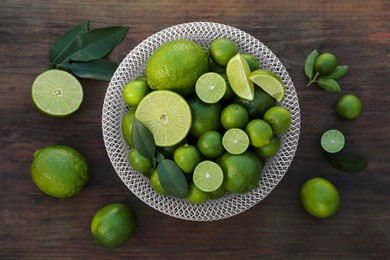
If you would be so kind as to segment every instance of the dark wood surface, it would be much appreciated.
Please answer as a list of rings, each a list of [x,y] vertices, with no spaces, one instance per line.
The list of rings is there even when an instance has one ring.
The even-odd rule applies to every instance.
[[[0,4],[0,117],[1,124],[0,175],[0,259],[261,259],[390,259],[390,92],[389,88],[390,30],[390,2],[385,0],[293,1],[272,0],[262,1],[219,0],[215,1],[119,1],[55,1],[33,0],[27,1],[3,0]],[[104,147],[101,128],[102,105],[108,82],[81,80],[85,93],[83,105],[77,113],[65,119],[48,118],[37,111],[31,100],[31,85],[35,77],[47,68],[49,50],[54,41],[70,27],[84,19],[90,20],[90,27],[95,28],[115,25],[129,26],[129,31],[124,40],[110,55],[110,59],[119,63],[129,51],[150,35],[172,25],[193,21],[209,21],[227,24],[247,32],[260,40],[277,55],[289,72],[299,97],[302,123],[298,151],[285,177],[266,199],[249,210],[229,219],[205,223],[180,220],[160,213],[140,201],[124,186],[111,165]],[[70,199],[58,199],[47,196],[40,192],[31,180],[30,171],[33,151],[50,144],[65,144],[75,148],[85,155],[91,166],[91,176],[88,184],[78,196]],[[344,93],[353,93],[361,97],[364,107],[362,115],[354,121],[342,120],[335,115],[334,106],[340,94],[330,94],[316,87],[305,88],[307,81],[303,73],[304,59],[314,49],[336,53],[341,63],[350,65],[350,71],[340,82]],[[136,235],[121,248],[106,249],[94,243],[90,231],[90,223],[94,214],[101,206],[115,202],[126,202],[135,209],[139,221]],[[304,211],[299,200],[299,189],[306,179],[318,176],[332,181],[340,192],[341,206],[338,213],[331,218],[322,220],[313,218]],[[345,173],[331,168],[322,153],[319,144],[319,137],[327,128],[338,128],[346,134],[347,142],[346,151],[364,156],[369,162],[368,169],[359,173]]]

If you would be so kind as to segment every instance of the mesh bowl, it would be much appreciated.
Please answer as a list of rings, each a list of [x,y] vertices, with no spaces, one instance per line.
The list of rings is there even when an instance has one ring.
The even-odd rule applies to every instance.
[[[298,98],[292,80],[280,60],[261,42],[243,31],[227,25],[207,22],[193,22],[181,24],[167,28],[154,34],[143,41],[130,52],[121,63],[111,79],[105,96],[102,113],[102,129],[105,146],[110,160],[118,176],[133,194],[149,206],[165,214],[182,219],[196,221],[212,221],[227,218],[246,211],[261,201],[276,187],[287,171],[293,159],[297,148],[300,130],[300,112]],[[263,168],[263,173],[258,188],[242,195],[228,194],[219,199],[208,201],[200,205],[193,204],[183,199],[160,195],[152,189],[148,178],[132,169],[127,158],[129,148],[123,138],[121,128],[122,120],[128,108],[122,98],[122,91],[126,83],[133,80],[139,76],[144,75],[147,61],[153,52],[164,43],[176,39],[191,39],[208,49],[213,40],[221,37],[229,38],[236,43],[241,53],[251,53],[257,57],[261,67],[276,73],[284,83],[286,91],[285,99],[279,104],[288,110],[292,117],[292,122],[288,131],[281,135],[281,146],[277,154],[267,160]]]

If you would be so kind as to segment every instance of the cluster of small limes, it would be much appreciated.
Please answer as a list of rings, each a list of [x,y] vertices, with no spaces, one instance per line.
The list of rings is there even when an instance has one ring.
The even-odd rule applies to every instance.
[[[274,73],[260,68],[257,58],[251,54],[241,54],[236,44],[228,38],[218,38],[212,42],[208,51],[196,42],[189,40],[174,40],[160,46],[149,59],[146,68],[146,74],[126,84],[123,90],[123,99],[129,108],[122,122],[122,130],[124,139],[131,148],[128,157],[130,165],[137,171],[150,177],[150,182],[155,191],[163,195],[171,195],[164,186],[162,172],[158,171],[154,158],[145,157],[134,146],[133,123],[136,119],[147,127],[153,136],[157,149],[157,157],[172,160],[180,169],[188,181],[187,200],[197,205],[211,199],[221,198],[226,192],[243,194],[258,186],[262,171],[262,166],[266,159],[276,154],[281,144],[279,136],[288,130],[292,121],[289,111],[276,104],[284,99],[285,92],[283,83]]]

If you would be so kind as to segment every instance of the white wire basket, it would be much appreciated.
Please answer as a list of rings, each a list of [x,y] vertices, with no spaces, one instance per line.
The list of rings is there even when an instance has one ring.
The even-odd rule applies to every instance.
[[[191,22],[170,27],[156,33],[144,40],[129,53],[121,63],[111,79],[105,96],[102,113],[102,128],[104,141],[108,156],[118,176],[133,194],[149,206],[163,213],[177,218],[194,221],[213,221],[232,217],[249,209],[261,201],[272,191],[285,175],[294,157],[298,144],[300,129],[300,111],[298,99],[293,83],[287,71],[276,55],[261,42],[247,33],[227,25],[208,22]],[[128,109],[122,97],[122,91],[125,85],[139,76],[144,75],[147,61],[154,51],[164,43],[176,39],[191,39],[208,49],[213,40],[221,37],[229,38],[236,43],[241,53],[251,53],[257,57],[262,68],[267,69],[277,74],[284,83],[286,92],[285,99],[279,105],[287,109],[292,117],[291,125],[288,131],[281,135],[281,146],[277,154],[266,161],[258,188],[241,195],[227,193],[224,197],[208,201],[199,205],[193,204],[184,199],[180,199],[170,196],[163,196],[155,192],[150,185],[149,179],[142,174],[135,171],[130,165],[127,158],[129,149],[122,135],[121,126],[123,118]]]

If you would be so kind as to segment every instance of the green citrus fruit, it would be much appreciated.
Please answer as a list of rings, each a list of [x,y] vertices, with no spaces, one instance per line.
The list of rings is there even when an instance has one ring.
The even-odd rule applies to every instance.
[[[193,176],[193,183],[194,183],[196,187],[205,192],[212,192],[216,190],[222,185],[224,176],[223,172],[220,166],[216,163],[212,161],[206,160],[201,162],[195,167],[195,168]]]
[[[246,151],[249,146],[250,142],[248,135],[246,134],[244,130],[237,128],[231,128],[224,133],[222,140],[223,147],[224,147],[226,151],[232,154],[241,154]]]
[[[187,144],[184,144],[176,149],[173,156],[174,160],[184,173],[192,173],[194,170],[197,164],[201,162],[201,156],[198,150],[195,146]]]
[[[201,204],[207,201],[210,197],[210,193],[202,191],[192,182],[189,185],[188,189],[188,193],[186,197],[186,199],[190,202],[194,204]]]
[[[253,54],[245,53],[243,54],[242,54],[245,59],[247,62],[250,68],[250,69],[252,72],[261,68],[260,67],[258,60]]]
[[[323,133],[321,137],[321,145],[324,150],[329,153],[336,153],[342,150],[343,146],[344,148],[345,140],[344,135],[339,131],[335,129],[330,129]]]
[[[238,53],[238,48],[236,44],[231,40],[226,38],[218,38],[214,40],[213,40],[210,46],[210,56],[213,61],[220,66],[226,67],[229,61],[234,55]]]
[[[251,101],[244,99],[238,97],[234,98],[234,102],[237,103],[242,104],[248,111],[250,116],[256,118],[262,118],[265,112],[270,108],[276,105],[276,100],[262,89],[256,87],[254,90],[254,97]]]
[[[148,86],[144,81],[136,80],[130,82],[126,84],[122,92],[123,97],[125,102],[127,105],[136,107],[140,102],[150,91],[149,87]]]
[[[354,119],[358,117],[361,113],[363,108],[361,101],[357,96],[350,94],[346,94],[339,99],[336,106],[336,111],[338,115],[346,119]]]
[[[218,199],[223,197],[224,196],[226,192],[222,184],[218,189],[212,192],[210,192],[210,199]]]
[[[258,86],[279,102],[280,102],[284,99],[285,95],[285,90],[283,82],[280,79],[276,74],[268,70],[262,70],[264,69],[260,70],[256,70],[252,72],[249,76],[249,79],[252,81]]]
[[[280,139],[279,137],[274,135],[270,140],[270,143],[264,146],[257,148],[255,148],[255,151],[259,157],[266,158],[268,158],[274,156],[278,151],[280,147],[281,143]]]
[[[288,110],[284,108],[279,106],[275,106],[267,110],[263,118],[271,127],[273,132],[273,134],[278,135],[283,133],[287,131],[289,128],[291,124],[291,115]]]
[[[222,99],[226,91],[226,83],[224,78],[220,75],[214,72],[209,72],[204,74],[199,77],[196,83],[195,90],[197,95],[203,102],[208,103],[215,103]]]
[[[55,117],[63,117],[71,114],[78,110],[83,100],[83,88],[79,81],[71,74],[65,71],[56,69],[52,69],[44,72],[37,76],[32,85],[32,98],[35,105],[40,111],[47,115]]]
[[[226,90],[224,96],[223,95],[222,100],[228,100],[232,99],[236,96],[231,87],[228,80],[227,76],[225,72],[219,74],[224,78],[226,85]]]
[[[113,203],[105,206],[99,209],[95,214],[92,220],[91,225],[91,232],[95,241],[99,244],[105,247],[112,248],[118,247],[122,245],[128,241],[134,234],[137,226],[135,213],[128,205],[121,203]]]
[[[159,89],[172,90],[182,95],[186,95],[194,92],[195,83],[200,76],[209,70],[208,54],[202,46],[191,40],[179,39],[181,40],[174,40],[161,45],[150,57],[147,63],[146,72],[149,87],[154,90]]]
[[[315,59],[314,67],[316,71],[317,72],[321,75],[325,76],[330,74],[336,69],[338,61],[336,56],[331,53],[327,52],[325,52],[318,56],[316,60]]]
[[[247,192],[257,187],[258,187],[260,179],[262,172],[262,165],[260,159],[251,151],[247,150],[247,151],[241,154],[235,155],[229,153],[225,153],[216,161],[220,166],[224,173],[224,180],[223,184],[224,188],[227,192],[238,194],[242,194]]]
[[[153,189],[158,193],[162,195],[168,195],[168,194],[162,186],[158,177],[158,174],[157,169],[153,169],[155,170],[151,173],[150,179],[150,183]]]
[[[212,130],[211,130],[204,133],[199,137],[197,142],[197,146],[201,154],[207,158],[216,158],[220,156],[224,151],[223,145],[222,142],[222,136],[219,132]]]
[[[335,214],[339,207],[340,201],[339,194],[337,190],[333,184],[327,180],[322,178],[313,178],[306,181],[301,188],[300,194],[301,202],[304,208],[312,215],[318,218],[326,218],[331,216]]]
[[[135,117],[135,110],[134,108],[130,108],[126,113],[122,121],[121,127],[123,136],[126,143],[131,147],[133,147],[132,134],[132,123]]]
[[[219,130],[220,126],[221,104],[219,103],[209,104],[205,103],[195,96],[194,96],[187,101],[190,107],[192,116],[192,121],[191,126],[189,131],[191,135],[195,137],[199,137],[204,133],[211,130]]]
[[[137,171],[146,174],[144,175],[149,175],[149,174],[153,167],[153,163],[151,159],[143,156],[134,148],[133,148],[129,151],[128,158],[129,162],[133,169]]]
[[[252,119],[247,125],[245,129],[245,131],[249,137],[250,143],[252,146],[257,147],[261,147],[266,145],[270,143],[270,139],[272,138],[273,134],[271,126],[265,121],[261,119]]]
[[[62,145],[54,145],[42,148],[34,152],[34,159],[31,166],[31,171],[32,179],[39,189],[48,195],[55,197],[62,198],[70,197],[78,194],[89,179],[89,166],[82,154],[70,147]]]
[[[254,86],[252,81],[248,78],[251,72],[248,64],[243,56],[239,53],[238,53],[230,59],[227,65],[226,72],[230,85],[234,93],[241,98],[248,100],[253,100],[254,96]]]
[[[243,105],[235,103],[227,105],[222,111],[221,116],[221,123],[223,127],[227,130],[234,128],[241,128],[241,129],[245,127],[249,120],[249,114],[247,110]]]

